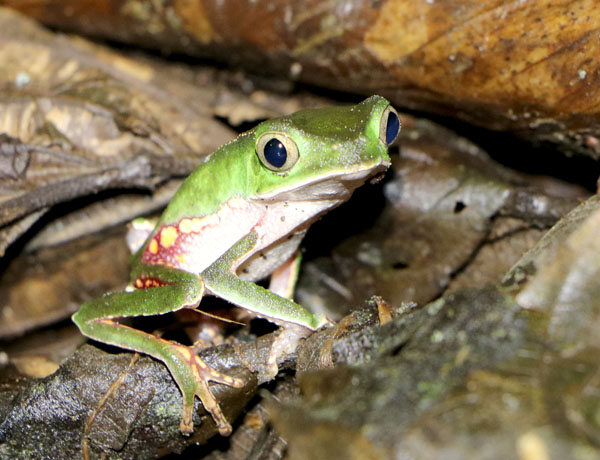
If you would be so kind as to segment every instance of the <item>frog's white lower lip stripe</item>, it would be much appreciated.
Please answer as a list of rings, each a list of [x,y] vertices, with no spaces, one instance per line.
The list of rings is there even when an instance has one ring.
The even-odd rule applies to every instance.
[[[298,199],[307,199],[308,195],[312,194],[314,199],[337,196],[339,199],[339,194],[351,192],[362,184],[371,177],[388,169],[391,163],[380,159],[379,161],[371,164],[358,166],[354,169],[350,169],[340,170],[338,173],[330,172],[322,176],[318,176],[299,182],[292,184],[288,187],[282,188],[257,195],[256,198],[262,200],[283,199],[294,200],[294,193],[298,192]],[[331,188],[326,185],[331,183]]]
[[[340,174],[337,178],[342,181],[348,181],[365,180],[375,174],[385,170],[391,165],[391,163],[382,161],[377,165],[355,171],[348,172]]]

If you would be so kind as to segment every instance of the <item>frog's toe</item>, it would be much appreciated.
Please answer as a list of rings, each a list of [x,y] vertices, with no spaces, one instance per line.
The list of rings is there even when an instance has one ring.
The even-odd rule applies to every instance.
[[[278,363],[279,359],[291,354],[295,351],[300,341],[308,336],[312,331],[305,327],[297,324],[289,323],[279,329],[278,334],[272,344],[266,365],[266,369],[267,377],[274,378],[278,373]]]
[[[175,349],[178,356],[183,359],[178,366],[170,367],[180,387],[183,397],[183,412],[180,429],[184,435],[192,434],[194,427],[193,423],[194,405],[195,396],[199,397],[205,409],[212,417],[221,435],[226,436],[231,434],[232,428],[222,412],[218,403],[209,387],[209,380],[237,388],[244,386],[243,380],[222,373],[212,368],[196,355],[192,348],[177,345]]]
[[[184,414],[180,423],[180,431],[184,436],[188,436],[192,434],[194,429],[193,420],[193,410],[192,411],[188,417],[186,412],[184,409]]]
[[[196,381],[195,388],[195,393],[201,400],[205,408],[211,415],[216,424],[220,434],[226,436],[230,435],[232,430],[231,426],[223,414],[218,403],[208,385],[209,381],[223,384],[237,388],[243,387],[244,383],[242,380],[217,371],[209,366],[196,355],[194,355],[193,373]]]
[[[242,379],[236,378],[226,374],[219,372],[212,368],[206,365],[201,359],[196,356],[196,360],[198,361],[198,365],[199,369],[201,369],[199,373],[203,374],[205,380],[223,384],[233,387],[237,388],[241,388],[244,386],[244,382]]]

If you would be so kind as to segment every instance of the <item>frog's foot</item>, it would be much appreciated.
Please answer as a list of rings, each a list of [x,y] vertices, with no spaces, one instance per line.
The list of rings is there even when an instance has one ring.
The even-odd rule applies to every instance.
[[[181,432],[185,435],[191,434],[193,430],[194,397],[198,395],[206,411],[210,413],[216,424],[220,434],[225,437],[231,434],[232,428],[222,412],[208,385],[209,381],[220,383],[240,389],[244,384],[242,380],[219,372],[211,368],[195,354],[193,348],[172,343],[172,364],[169,368],[182,392],[183,400],[183,412],[180,427]]]
[[[295,351],[300,341],[312,333],[310,329],[306,327],[291,323],[289,323],[279,329],[279,333],[272,344],[267,362],[267,377],[274,378],[278,372],[278,359],[292,353]]]

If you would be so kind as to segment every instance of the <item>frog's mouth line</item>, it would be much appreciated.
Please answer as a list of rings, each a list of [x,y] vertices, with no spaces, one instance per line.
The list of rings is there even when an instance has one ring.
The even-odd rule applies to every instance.
[[[259,195],[258,198],[262,200],[314,201],[327,200],[346,200],[353,191],[371,178],[385,172],[392,163],[381,159],[378,162],[367,165],[358,166],[353,170],[344,170],[337,173],[329,173],[320,177],[313,178],[293,184],[288,187]]]

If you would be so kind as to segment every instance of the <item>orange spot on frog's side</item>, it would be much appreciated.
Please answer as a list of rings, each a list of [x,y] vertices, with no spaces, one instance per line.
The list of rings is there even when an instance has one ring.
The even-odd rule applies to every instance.
[[[187,218],[183,218],[179,223],[178,227],[180,232],[184,234],[190,233],[193,231],[192,228],[192,219]]]
[[[177,239],[178,234],[178,230],[172,226],[166,226],[161,230],[160,235],[160,243],[164,248],[168,248],[174,244]]]
[[[152,254],[156,254],[158,251],[158,242],[155,240],[157,239],[152,239],[149,244],[148,249]]]
[[[162,226],[152,237],[148,243],[142,255],[141,261],[145,263],[169,267],[186,269],[187,265],[190,261],[187,252],[191,246],[193,247],[195,237],[207,229],[220,223],[220,217],[216,214],[212,214],[208,216],[198,217],[184,217],[180,221]]]
[[[159,287],[167,285],[168,283],[161,280],[157,278],[149,277],[140,277],[135,280],[134,285],[137,289],[146,289],[155,287]]]
[[[192,355],[188,348],[183,347],[179,347],[179,350],[182,355],[184,355],[184,359],[188,360],[186,361],[191,361],[192,359]]]

